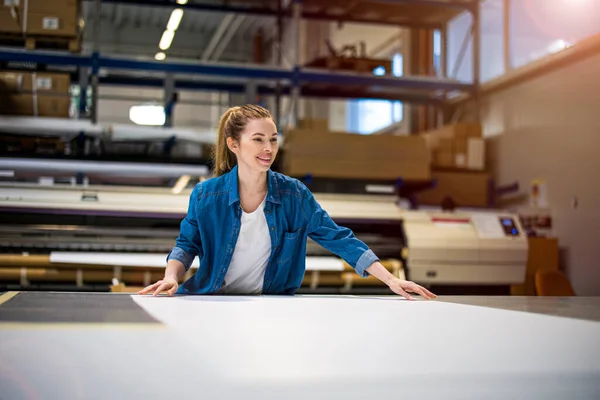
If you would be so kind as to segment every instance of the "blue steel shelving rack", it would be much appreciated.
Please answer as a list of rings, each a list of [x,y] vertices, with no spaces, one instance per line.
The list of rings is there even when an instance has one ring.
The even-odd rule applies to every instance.
[[[95,90],[99,84],[154,86],[163,86],[167,75],[206,76],[222,78],[238,78],[285,82],[282,93],[292,95],[292,103],[297,107],[299,96],[324,97],[367,97],[399,100],[437,105],[442,104],[449,92],[471,93],[477,100],[479,88],[479,0],[385,0],[390,3],[454,8],[469,11],[473,16],[473,62],[474,78],[472,84],[441,78],[375,76],[302,68],[298,63],[299,55],[297,50],[293,61],[295,66],[289,69],[265,66],[224,64],[218,63],[151,61],[132,59],[101,54],[98,44],[98,24],[94,24],[94,50],[91,55],[79,55],[54,52],[28,51],[0,48],[0,61],[24,62],[65,67],[74,67],[89,74],[89,80]],[[292,17],[297,42],[300,18],[327,20],[342,20],[326,13],[302,12],[300,0],[293,0],[290,7],[282,11],[269,8],[246,7],[203,3],[188,3],[181,6],[173,0],[85,0],[95,2],[98,12],[102,3],[118,3],[224,12],[246,13],[257,15],[281,16]],[[240,93],[246,89],[244,83],[211,81],[188,80],[179,78],[175,81],[174,88],[197,90],[221,90]],[[343,21],[377,23],[433,29],[441,29],[443,42],[446,38],[444,25],[419,22],[414,24],[351,18]],[[276,92],[274,85],[259,84],[256,92],[260,94],[272,94]],[[97,122],[97,90],[92,91],[92,121]],[[125,71],[125,74],[109,74],[104,77],[98,75],[101,69],[105,71]],[[148,78],[138,75],[144,72],[160,73],[165,76]],[[442,53],[442,66],[446,66],[447,50]],[[331,85],[325,90],[318,87],[323,84]],[[85,95],[81,96],[81,101],[85,102]],[[84,102],[79,109],[85,109]]]

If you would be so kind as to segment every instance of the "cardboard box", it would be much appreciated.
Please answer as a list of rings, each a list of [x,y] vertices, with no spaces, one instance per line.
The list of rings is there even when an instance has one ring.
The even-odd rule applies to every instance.
[[[79,0],[27,0],[27,6],[28,12],[35,13],[71,13],[76,16],[78,11],[79,5]],[[23,2],[26,0],[19,0],[22,6],[26,3]]]
[[[36,73],[12,71],[0,72],[0,114],[30,116],[57,117],[69,117],[70,99],[69,95],[70,78],[69,74],[53,73]]]
[[[448,125],[436,130],[427,132],[420,134],[425,140],[428,147],[432,153],[434,167],[464,169],[481,171],[485,169],[485,143],[482,137],[482,130],[480,124],[463,123]]]
[[[414,136],[361,135],[342,132],[332,132],[312,130],[290,130],[285,135],[285,141],[283,161],[282,165],[285,173],[292,176],[304,176],[309,174],[315,177],[354,179],[395,180],[399,178],[406,180],[426,180],[430,179],[431,156],[422,137]]]
[[[15,15],[12,15],[9,8],[0,8],[0,33],[21,33],[22,31],[21,21],[19,17]]]
[[[75,0],[56,0],[52,1],[46,0],[0,0],[0,32],[15,33],[23,33],[31,35],[54,36],[66,36],[70,37],[78,35],[79,19],[79,1]]]
[[[455,152],[451,149],[439,149],[434,152],[433,165],[438,167],[445,168],[450,168],[454,167],[455,163]]]
[[[17,94],[7,98],[2,97],[3,100],[0,105],[0,114],[11,115],[48,117],[69,118],[70,98],[63,96],[55,96],[49,95],[47,96],[27,94]]]
[[[446,172],[434,171],[431,177],[436,180],[436,186],[432,188],[416,194],[416,199],[419,204],[426,205],[440,206],[442,202],[446,197],[450,197],[458,207],[487,207],[490,202],[490,191],[491,175],[484,172],[470,172],[450,171]]]
[[[327,119],[302,119],[298,121],[298,128],[301,129],[312,129],[324,131],[329,131],[329,120]]]
[[[9,72],[4,72],[0,71],[0,92],[6,94],[15,93],[23,91],[24,84],[24,80],[27,79],[26,75],[30,75],[29,73]]]
[[[27,16],[27,34],[34,35],[63,36],[76,36],[78,31],[78,19],[76,14],[58,13],[36,13],[30,12]]]
[[[0,71],[0,80],[3,84],[4,91],[9,90],[7,91],[15,93],[28,92],[33,92],[35,83],[35,90],[38,91],[58,93],[68,93],[70,85],[70,75],[65,73],[30,72],[12,71]]]

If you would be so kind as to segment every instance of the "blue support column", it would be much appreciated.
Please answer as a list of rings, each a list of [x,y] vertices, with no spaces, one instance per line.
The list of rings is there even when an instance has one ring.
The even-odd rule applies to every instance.
[[[173,113],[176,101],[175,91],[174,90],[175,86],[175,82],[172,74],[168,73],[166,76],[164,82],[164,96],[163,101],[165,116],[165,127],[173,127]]]
[[[94,52],[91,59],[92,63],[91,74],[92,100],[91,109],[91,122],[96,125],[98,121],[98,90],[99,76],[100,56],[98,52]]]
[[[78,106],[78,119],[84,119],[87,115],[86,116],[87,108],[87,90],[89,82],[89,69],[85,67],[79,67],[79,88],[80,90]]]

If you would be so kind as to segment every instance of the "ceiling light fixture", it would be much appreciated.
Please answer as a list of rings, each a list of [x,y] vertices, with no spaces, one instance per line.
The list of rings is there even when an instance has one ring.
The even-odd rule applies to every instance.
[[[159,52],[155,54],[155,59],[159,61],[162,61],[166,59],[166,54],[163,52]]]
[[[171,45],[175,33],[173,31],[165,30],[162,36],[159,44],[159,48],[164,51],[168,49]]]
[[[167,25],[167,30],[174,32],[178,29],[180,23],[183,16],[183,11],[181,8],[177,8],[172,11],[170,18]]]

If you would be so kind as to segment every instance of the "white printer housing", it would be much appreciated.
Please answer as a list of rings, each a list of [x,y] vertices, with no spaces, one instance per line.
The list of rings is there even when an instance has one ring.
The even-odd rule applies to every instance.
[[[407,261],[411,280],[422,283],[437,284],[488,284],[492,285],[517,284],[524,282],[528,251],[528,241],[517,216],[499,212],[440,213],[442,212],[411,211],[403,213],[403,222],[408,244],[408,254]]]

